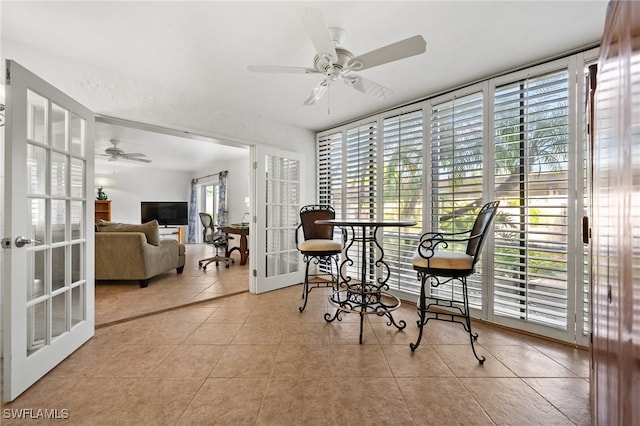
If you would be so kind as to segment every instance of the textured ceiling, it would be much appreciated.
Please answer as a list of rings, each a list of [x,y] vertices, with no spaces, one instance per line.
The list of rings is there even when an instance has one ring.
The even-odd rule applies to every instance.
[[[212,118],[221,111],[232,111],[239,121],[244,115],[314,130],[320,130],[488,76],[598,42],[603,28],[607,1],[439,1],[273,2],[215,1],[189,2],[1,2],[2,36],[47,53],[61,56],[73,63],[88,64],[106,72],[96,74],[83,84],[122,90],[116,76],[125,76],[141,86],[152,85],[162,88],[162,102],[169,112],[184,107],[186,99],[210,109]],[[337,26],[347,30],[344,46],[356,55],[419,34],[427,40],[427,52],[421,55],[361,71],[362,76],[393,90],[393,94],[384,100],[373,99],[342,84],[332,85],[329,93],[316,106],[304,107],[302,101],[323,76],[298,74],[255,74],[247,71],[247,65],[280,65],[312,67],[315,52],[297,11],[307,5],[321,9],[329,26]],[[96,111],[122,117],[127,111]],[[140,98],[138,108],[144,108],[148,99]]]

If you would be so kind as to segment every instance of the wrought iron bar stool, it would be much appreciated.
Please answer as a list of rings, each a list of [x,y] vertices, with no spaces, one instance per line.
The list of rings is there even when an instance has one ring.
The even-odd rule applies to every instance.
[[[422,235],[418,249],[412,261],[413,267],[418,273],[418,278],[421,282],[421,289],[418,309],[420,318],[417,322],[419,329],[419,335],[416,342],[409,345],[413,352],[420,345],[424,327],[430,319],[460,323],[469,336],[472,350],[475,357],[482,366],[485,360],[485,356],[478,356],[475,349],[474,343],[479,334],[472,332],[469,309],[467,278],[475,272],[475,266],[479,259],[485,239],[486,234],[496,214],[499,201],[493,201],[486,204],[480,209],[471,230],[456,233],[430,232]],[[443,250],[456,243],[467,245],[464,252]],[[431,287],[427,296],[427,286]],[[459,282],[459,286],[454,285]]]
[[[338,289],[339,271],[338,260],[344,243],[333,239],[334,226],[315,224],[316,220],[335,218],[335,209],[329,205],[314,204],[303,206],[300,211],[300,223],[296,230],[295,238],[296,246],[302,255],[306,265],[302,296],[304,300],[303,306],[299,307],[299,311],[303,312],[307,305],[309,294],[313,288],[324,287],[332,287],[336,290]],[[301,228],[303,232],[304,241],[299,241],[298,235]],[[312,261],[316,269],[315,273],[309,272]]]

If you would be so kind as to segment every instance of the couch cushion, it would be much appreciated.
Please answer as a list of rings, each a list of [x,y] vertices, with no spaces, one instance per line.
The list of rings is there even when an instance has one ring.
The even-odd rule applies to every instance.
[[[148,243],[155,246],[158,246],[160,242],[159,229],[159,223],[155,220],[142,224],[130,224],[104,221],[100,220],[97,225],[99,232],[141,232],[145,234]]]

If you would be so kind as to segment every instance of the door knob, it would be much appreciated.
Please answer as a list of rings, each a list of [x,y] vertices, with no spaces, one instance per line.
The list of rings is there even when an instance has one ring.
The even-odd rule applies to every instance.
[[[37,240],[33,240],[19,236],[20,237],[17,237],[15,241],[15,245],[18,247],[22,247],[27,244],[38,243],[42,243],[41,241]]]

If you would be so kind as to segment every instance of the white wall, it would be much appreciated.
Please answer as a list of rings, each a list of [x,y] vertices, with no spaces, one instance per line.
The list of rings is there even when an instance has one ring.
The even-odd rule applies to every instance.
[[[227,170],[228,171],[227,180],[227,188],[228,224],[241,222],[243,213],[251,211],[245,202],[245,198],[250,196],[250,161],[248,150],[246,158],[241,158],[231,161],[221,162],[215,162],[206,168],[193,173],[191,177],[196,178]],[[213,182],[218,180],[214,177]]]
[[[96,179],[107,177],[110,183],[103,189],[111,203],[112,211],[111,219],[115,222],[134,223],[140,223],[140,201],[189,201],[191,174],[187,172],[181,172],[157,169],[151,163],[140,166],[122,166],[114,165],[111,174],[96,175]]]

